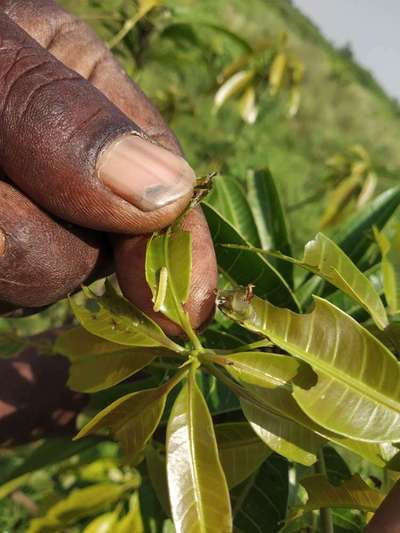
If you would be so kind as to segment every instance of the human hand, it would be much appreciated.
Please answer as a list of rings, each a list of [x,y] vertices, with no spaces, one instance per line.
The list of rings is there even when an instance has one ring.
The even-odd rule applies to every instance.
[[[179,144],[157,111],[140,90],[126,75],[105,46],[85,24],[64,11],[51,0],[0,0],[0,207],[0,308],[3,312],[22,307],[41,307],[54,302],[111,268],[115,268],[122,290],[128,298],[159,322],[169,334],[179,334],[179,328],[153,312],[150,293],[144,278],[144,252],[147,238],[143,235],[167,226],[184,210],[192,196],[195,174],[181,155]],[[193,269],[191,295],[186,306],[194,328],[200,327],[212,314],[217,274],[215,257],[207,225],[201,211],[197,208],[186,217],[183,226],[193,234]]]

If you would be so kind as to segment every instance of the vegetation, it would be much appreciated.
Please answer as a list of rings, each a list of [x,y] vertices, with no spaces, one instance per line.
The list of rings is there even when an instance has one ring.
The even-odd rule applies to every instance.
[[[48,439],[1,457],[0,515],[3,531],[52,532],[198,531],[287,532],[304,531],[361,531],[398,476],[400,398],[399,333],[398,231],[395,214],[400,201],[400,187],[393,186],[398,156],[396,133],[399,119],[397,106],[346,54],[336,52],[298,11],[285,1],[179,2],[143,0],[136,6],[119,1],[69,3],[64,4],[89,20],[168,118],[200,176],[217,169],[210,194],[204,198],[205,180],[200,180],[194,203],[201,201],[213,238],[221,275],[214,322],[201,334],[193,332],[184,310],[191,279],[191,240],[178,221],[164,233],[153,235],[146,252],[146,280],[152,292],[154,307],[186,331],[186,339],[169,339],[155,323],[122,297],[113,277],[83,290],[70,300],[75,325],[58,336],[53,346],[37,347],[48,354],[61,353],[71,360],[69,388],[90,394],[90,403],[79,419],[76,438]],[[63,302],[33,318],[1,320],[2,355],[10,357],[23,349],[35,333],[66,323],[71,317],[68,303]]]

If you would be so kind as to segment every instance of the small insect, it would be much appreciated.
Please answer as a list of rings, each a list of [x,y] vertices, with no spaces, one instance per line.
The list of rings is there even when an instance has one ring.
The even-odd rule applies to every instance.
[[[155,298],[153,307],[154,311],[159,312],[165,300],[167,291],[168,277],[168,270],[166,266],[163,266],[160,271],[159,276],[159,281],[158,285],[157,294]]]

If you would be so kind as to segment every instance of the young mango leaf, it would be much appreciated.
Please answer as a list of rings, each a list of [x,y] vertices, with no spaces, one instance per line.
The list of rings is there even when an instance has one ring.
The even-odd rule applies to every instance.
[[[302,486],[306,489],[308,496],[307,502],[298,509],[304,512],[322,508],[344,508],[357,509],[365,511],[375,511],[383,501],[384,495],[368,486],[358,474],[353,476],[339,485],[333,485],[321,474],[305,477],[300,482]]]
[[[182,306],[186,303],[189,295],[192,265],[192,257],[191,236],[190,232],[170,228],[166,233],[153,235],[148,242],[146,250],[145,270],[146,274],[146,280],[152,292],[155,311],[160,311],[171,320],[186,330],[187,318]]]
[[[184,376],[185,370],[181,370],[171,380],[159,387],[144,390],[123,396],[104,409],[82,428],[75,439],[79,439],[103,428],[109,428],[113,437],[120,442],[128,461],[133,461],[141,452],[159,424],[164,409],[167,396],[170,391]]]
[[[252,351],[254,352],[242,352],[225,355],[217,358],[216,362],[220,361],[225,366],[227,371],[236,379],[253,385],[257,385],[261,387],[272,388],[284,386],[296,376],[299,368],[299,362],[294,358],[290,356],[273,353]]]
[[[255,75],[255,70],[242,70],[235,73],[222,84],[219,88],[215,95],[214,100],[214,107],[216,111],[221,107],[231,98],[239,93],[247,87],[252,81]]]
[[[177,533],[212,533],[216,531],[227,533],[232,531],[232,520],[228,488],[219,458],[212,420],[205,401],[195,381],[195,372],[193,368],[189,375],[188,382],[184,385],[173,406],[167,428],[167,474],[172,514]]]
[[[283,458],[273,454],[262,465],[254,475],[232,490],[231,494],[233,510],[235,531],[246,533],[258,533],[262,532],[277,533],[281,528],[286,515],[289,489],[288,462]]]
[[[211,194],[207,197],[207,201],[228,221],[234,226],[241,237],[256,246],[261,245],[256,224],[253,215],[250,203],[246,197],[244,189],[237,178],[218,175],[213,180],[213,188]]]
[[[90,333],[81,326],[77,326],[60,333],[56,339],[53,346],[53,350],[55,353],[63,355],[67,357],[71,360],[78,359],[83,355],[92,356],[105,353],[110,353],[126,349],[129,349],[129,346],[123,346]]]
[[[373,229],[375,238],[380,250],[382,256],[381,265],[381,269],[383,281],[383,287],[388,307],[389,312],[392,316],[400,311],[400,275],[398,263],[398,259],[400,247],[400,234],[398,231],[392,243],[389,240],[386,236],[375,227]]]
[[[262,248],[266,250],[272,249],[277,250],[286,255],[291,257],[292,253],[286,220],[279,193],[274,179],[268,168],[256,171],[250,171],[247,176],[246,181],[248,200],[253,214],[260,238]],[[287,282],[290,287],[293,287],[293,268],[291,264],[272,257],[271,261],[277,268]]]
[[[317,236],[306,244],[304,252],[304,256],[302,260],[291,260],[295,264],[316,274],[324,279],[349,296],[369,312],[378,326],[383,330],[388,324],[388,320],[386,312],[379,295],[370,281],[356,266],[346,254],[331,240],[322,233],[318,233]]]
[[[123,297],[118,294],[107,279],[105,286],[105,292],[103,296],[96,296],[87,288],[82,289],[87,298],[82,306],[71,299],[71,307],[82,327],[92,334],[117,344],[128,346],[145,347],[163,346],[177,352],[184,350],[166,336],[158,325]]]
[[[245,327],[264,335],[281,348],[311,365],[318,377],[317,383],[308,388],[294,387],[294,397],[306,414],[322,426],[336,433],[362,441],[379,442],[396,442],[400,439],[400,367],[395,357],[374,337],[353,319],[327,301],[317,298],[314,310],[310,314],[301,315],[279,308],[255,296],[249,301],[247,289],[225,291],[220,297],[220,307],[232,318],[237,320]]]
[[[217,441],[220,460],[225,474],[228,486],[230,489],[241,483],[257,470],[272,452],[255,434],[248,423],[244,422],[229,423],[219,424],[215,426],[215,433]]]
[[[76,490],[60,501],[48,509],[45,516],[33,519],[30,523],[27,533],[38,533],[58,531],[77,522],[84,517],[93,515],[101,511],[105,506],[117,501],[128,491],[136,488],[136,480],[135,483],[127,483],[119,485],[112,483],[101,483],[84,488]]]
[[[230,244],[248,247],[249,245],[229,222],[222,217],[214,208],[207,203],[203,203],[202,206],[208,222],[215,247],[219,268],[225,274],[227,278],[240,285],[256,284],[255,293],[262,297],[267,298],[277,305],[285,306],[291,309],[298,310],[299,306],[293,293],[287,283],[278,271],[262,255],[243,250],[239,251],[228,248],[222,245]]]

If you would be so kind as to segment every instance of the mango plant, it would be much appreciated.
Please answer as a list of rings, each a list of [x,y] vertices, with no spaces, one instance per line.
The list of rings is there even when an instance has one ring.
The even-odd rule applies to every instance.
[[[99,287],[87,287],[69,299],[77,324],[59,334],[52,349],[70,360],[69,388],[92,396],[75,437],[44,441],[10,472],[3,475],[0,498],[35,482],[35,475],[45,467],[52,469],[53,477],[66,495],[41,506],[41,515],[32,520],[28,532],[73,530],[80,525],[86,533],[124,531],[227,532],[333,530],[344,528],[361,532],[398,475],[397,444],[400,440],[400,367],[394,347],[398,342],[396,277],[388,274],[390,242],[384,230],[400,202],[400,186],[382,193],[330,236],[320,233],[306,245],[302,259],[295,258],[277,187],[268,169],[250,172],[245,182],[216,176],[212,193],[202,203],[214,240],[221,275],[215,319],[203,333],[193,331],[185,309],[191,281],[191,236],[181,228],[179,221],[162,233],[154,234],[147,244],[145,270],[155,310],[182,328],[184,336],[172,339],[150,318],[123,297],[113,277],[106,280],[100,295]]]

